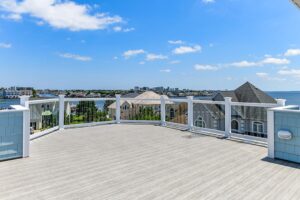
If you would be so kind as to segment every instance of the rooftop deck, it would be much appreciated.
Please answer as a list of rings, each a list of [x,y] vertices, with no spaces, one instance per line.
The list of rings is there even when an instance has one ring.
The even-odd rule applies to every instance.
[[[141,199],[259,199],[300,199],[300,178],[299,165],[278,161],[272,162],[266,158],[267,148],[211,137],[198,135],[191,135],[191,133],[152,125],[106,125],[88,128],[70,129],[54,133],[33,141],[31,145],[31,158],[14,160],[0,163],[0,199],[88,199],[118,199],[122,200]]]

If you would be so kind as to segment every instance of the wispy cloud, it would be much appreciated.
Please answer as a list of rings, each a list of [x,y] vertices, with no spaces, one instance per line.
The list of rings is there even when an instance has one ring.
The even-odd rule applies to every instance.
[[[285,65],[290,63],[290,60],[289,60],[285,58],[278,58],[270,57],[266,57],[262,60],[257,62],[252,62],[244,60],[245,61],[235,62],[228,65],[230,66],[242,68],[253,67],[268,65]]]
[[[176,47],[173,51],[173,54],[184,54],[193,53],[200,52],[202,48],[200,45],[195,45],[193,46],[181,46],[177,48]]]
[[[278,71],[279,76],[280,75],[287,76],[291,76],[296,78],[300,78],[300,69],[282,69]]]
[[[135,28],[124,28],[120,26],[116,26],[112,28],[114,29],[113,30],[116,32],[130,32],[135,30]]]
[[[78,55],[69,53],[61,53],[63,54],[59,54],[59,56],[65,58],[72,59],[80,61],[85,61],[83,62],[90,61],[93,59],[91,57]]]
[[[278,58],[268,57],[261,61],[262,64],[268,64],[281,65],[288,64],[291,62],[287,59],[283,58]]]
[[[146,52],[142,49],[138,49],[136,50],[129,50],[124,52],[123,55],[126,59],[128,59],[135,56],[142,54],[143,54]]]
[[[146,59],[148,61],[163,60],[168,59],[168,56],[167,56],[160,54],[147,54]]]
[[[232,66],[241,68],[248,67],[259,66],[260,64],[260,63],[245,61],[239,61],[241,62],[236,62],[229,64]]]
[[[22,20],[22,16],[20,14],[14,13],[10,13],[12,14],[5,14],[1,15],[2,20],[3,19],[17,21],[21,21]],[[0,4],[1,6],[1,2]]]
[[[178,64],[182,61],[177,60],[173,60],[173,61],[168,62],[171,64]]]
[[[264,80],[273,81],[284,81],[287,79],[283,78],[282,78],[271,76],[267,73],[263,72],[258,72],[257,71],[256,76]]]
[[[200,71],[214,71],[218,70],[218,67],[217,67],[210,65],[204,65],[196,64],[194,67],[195,70]]]
[[[12,46],[12,44],[8,43],[0,43],[0,48],[11,48]]]
[[[131,32],[135,30],[135,28],[125,28],[124,27],[123,32]]]
[[[202,2],[206,4],[211,3],[215,3],[215,0],[202,0]]]
[[[300,56],[300,49],[288,49],[285,53],[284,55],[287,56]]]
[[[181,40],[169,40],[168,43],[170,44],[177,45],[180,44],[178,45],[183,44],[185,43],[185,42]]]
[[[17,0],[0,0],[0,9],[7,13],[7,17],[14,19],[21,20],[23,15],[27,14],[32,17],[43,21],[49,24],[50,26],[61,29],[67,29],[72,31],[89,30],[99,30],[106,29],[110,25],[123,22],[123,19],[119,16],[111,16],[105,13],[98,13],[94,10],[92,12],[92,7],[88,5],[83,4],[79,4],[75,2],[71,1],[51,0],[25,0],[21,1]]]
[[[166,73],[170,73],[171,71],[171,69],[161,69],[160,72]]]

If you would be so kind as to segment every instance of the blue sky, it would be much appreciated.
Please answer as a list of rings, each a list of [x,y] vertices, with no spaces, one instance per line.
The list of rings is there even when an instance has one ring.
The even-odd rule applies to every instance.
[[[55,0],[0,0],[0,63],[1,73],[0,86],[32,86],[36,88],[48,88],[67,89],[71,88],[94,89],[125,89],[137,86],[165,86],[195,89],[233,89],[246,81],[250,81],[265,90],[300,90],[300,10],[289,1],[279,1],[265,0],[261,1],[245,0],[128,0],[124,1],[116,0],[76,0],[71,1]]]

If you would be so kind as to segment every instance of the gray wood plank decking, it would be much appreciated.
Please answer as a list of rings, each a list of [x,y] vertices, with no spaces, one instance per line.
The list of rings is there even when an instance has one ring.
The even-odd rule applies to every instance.
[[[239,199],[300,199],[300,176],[299,165],[278,161],[266,160],[267,148],[204,136],[187,137],[191,133],[150,125],[107,125],[96,127],[73,129],[57,132],[31,142],[31,158],[14,160],[0,163],[0,200],[13,199],[28,199],[32,200],[39,199],[118,199],[122,200],[145,199]]]

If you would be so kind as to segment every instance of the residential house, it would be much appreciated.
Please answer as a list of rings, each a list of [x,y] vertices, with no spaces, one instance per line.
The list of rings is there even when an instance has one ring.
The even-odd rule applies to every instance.
[[[126,95],[123,95],[122,98],[128,98],[131,100],[125,100],[121,99],[120,103],[121,105],[120,110],[121,108],[121,119],[126,120],[131,120],[140,117],[144,118],[148,115],[152,115],[149,117],[160,117],[160,110],[161,100],[160,102],[161,95],[158,94],[152,91],[147,91],[141,94],[135,93],[130,93]],[[108,109],[110,118],[115,119],[116,107],[116,102],[115,102],[108,106]],[[165,100],[170,99],[166,96],[164,96]],[[142,112],[146,112],[143,115],[145,116],[140,116]],[[145,100],[140,100],[142,99],[147,99]]]
[[[233,134],[234,133],[254,136],[263,137],[267,137],[267,115],[266,108],[251,107],[239,106],[232,106],[231,126]],[[194,126],[198,127],[207,128],[212,128],[224,131],[225,127],[225,116],[224,111],[225,109],[223,105],[216,105],[194,104]],[[258,103],[277,103],[275,99],[271,97],[267,94],[250,83],[247,82],[235,90],[231,91],[223,91],[216,94],[212,99],[214,101],[224,101],[224,97],[231,97],[233,102]]]
[[[56,103],[52,103],[38,104],[30,105],[30,127],[34,130],[42,130],[47,128],[57,126],[58,124],[58,122],[59,106],[57,102]]]

